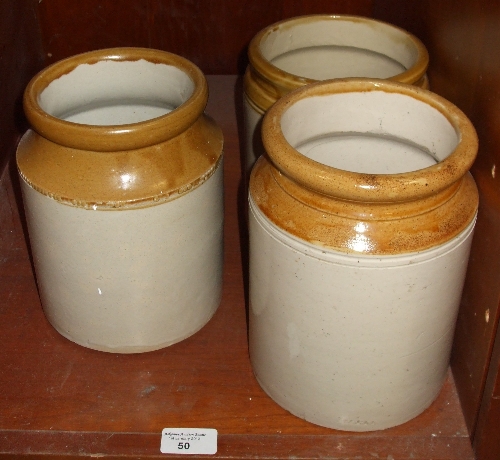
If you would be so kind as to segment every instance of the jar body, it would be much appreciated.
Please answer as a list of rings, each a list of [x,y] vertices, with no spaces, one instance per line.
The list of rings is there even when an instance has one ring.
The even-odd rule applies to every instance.
[[[206,324],[218,307],[221,294],[223,253],[222,233],[223,229],[222,136],[219,128],[202,112],[206,98],[203,75],[186,61],[168,53],[133,49],[93,52],[73,59],[71,72],[62,74],[74,78],[82,70],[101,73],[120,71],[124,80],[122,64],[130,67],[131,79],[141,72],[146,85],[145,72],[151,71],[155,80],[165,81],[173,88],[172,93],[186,92],[185,100],[174,102],[164,112],[158,113],[159,102],[145,101],[142,92],[138,97],[143,105],[144,119],[134,123],[115,123],[106,131],[109,117],[136,116],[138,103],[119,99],[103,103],[98,92],[92,97],[98,101],[91,109],[78,110],[80,102],[74,104],[71,117],[80,117],[77,122],[55,117],[52,121],[63,128],[78,129],[82,137],[69,146],[54,140],[50,131],[33,119],[34,128],[25,134],[18,147],[17,158],[29,235],[41,301],[47,319],[63,336],[81,345],[98,350],[121,353],[135,353],[158,349],[187,338]],[[64,93],[64,87],[54,89],[50,84],[64,82],[59,75],[43,85],[41,102],[47,88],[52,92],[49,108],[55,106],[59,95]],[[177,132],[155,136],[158,129],[176,125]],[[136,131],[130,144],[120,136],[120,131]],[[187,111],[192,120],[184,124],[178,117]],[[88,124],[97,117],[102,119],[98,124]],[[115,146],[111,138],[116,138],[123,144]],[[112,61],[111,56],[121,56],[122,60]],[[129,95],[133,95],[131,88],[124,88]],[[79,147],[78,143],[95,143]],[[164,61],[159,67],[157,58]]]
[[[446,375],[478,206],[478,193],[469,169],[477,153],[477,138],[471,124],[456,107],[431,92],[398,83],[349,79],[313,84],[284,96],[268,111],[263,122],[263,139],[267,154],[258,159],[251,173],[249,197],[250,280],[249,289],[249,343],[252,366],[262,388],[279,404],[292,413],[311,422],[336,429],[355,431],[379,430],[401,424],[421,413],[436,398]]]
[[[349,257],[341,253],[319,248],[291,236],[278,227],[251,201],[249,216],[250,248],[250,287],[249,340],[251,361],[256,378],[269,396],[293,414],[313,423],[341,430],[358,431],[379,430],[404,423],[424,411],[438,395],[446,376],[455,326],[472,236],[473,223],[451,242],[420,254],[380,258]]]
[[[132,353],[148,351],[168,346],[192,335],[205,325],[215,312],[220,302],[222,273],[222,234],[223,220],[222,197],[222,162],[214,174],[200,186],[183,196],[163,204],[130,210],[95,211],[63,204],[35,190],[23,181],[23,197],[40,296],[46,317],[56,330],[70,340],[86,347],[109,352]]]
[[[267,27],[256,35],[250,44],[248,53],[250,62],[244,77],[244,159],[245,177],[248,178],[255,160],[263,153],[260,128],[262,117],[271,105],[290,91],[316,81],[352,77],[385,78],[426,88],[430,86],[426,75],[428,55],[424,45],[413,35],[395,26],[368,18],[352,16],[312,15],[288,19]]]

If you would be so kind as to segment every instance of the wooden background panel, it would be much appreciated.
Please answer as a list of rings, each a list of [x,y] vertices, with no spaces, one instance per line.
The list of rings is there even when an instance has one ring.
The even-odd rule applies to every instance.
[[[497,337],[495,344],[490,366],[490,371],[486,382],[484,396],[478,418],[476,433],[474,440],[474,448],[478,460],[497,460],[500,456],[500,438],[499,434],[500,410],[500,339]]]
[[[371,16],[397,24],[419,36],[429,49],[431,61],[429,73],[433,90],[453,101],[466,112],[477,128],[480,140],[480,151],[473,173],[480,190],[480,211],[457,329],[452,364],[469,431],[475,435],[475,445],[478,450],[490,448],[484,438],[493,422],[498,426],[498,414],[493,403],[498,396],[498,359],[489,365],[499,317],[500,281],[500,161],[500,61],[497,56],[500,45],[500,3],[496,0],[267,0],[86,0],[82,3],[63,0],[0,0],[0,7],[0,99],[2,106],[0,113],[0,172],[12,153],[24,126],[20,108],[21,93],[27,81],[42,64],[40,32],[35,16],[38,12],[46,64],[91,49],[118,46],[146,46],[168,50],[184,56],[196,63],[207,74],[241,74],[246,64],[246,46],[254,34],[266,25],[286,17],[311,13],[345,13]]]
[[[151,0],[151,36],[150,47],[170,51],[188,58],[202,69],[206,74],[235,74],[242,71],[246,64],[245,45],[251,38],[256,27],[257,31],[266,24],[266,20],[276,21],[280,16],[280,4],[271,4],[266,14],[262,14],[262,5],[251,0],[236,1],[232,2],[210,1],[201,2],[194,0]]]
[[[480,72],[481,48],[484,38],[485,17],[484,12],[484,0],[447,0],[443,1],[423,0],[408,0],[404,2],[397,0],[375,0],[373,11],[374,16],[398,25],[417,35],[424,43],[428,49],[430,56],[429,74],[433,90],[455,103],[471,117],[473,116],[475,91]]]
[[[127,46],[147,47],[149,43],[148,17],[150,1],[138,0],[87,0],[83,1],[51,0],[42,0],[38,5],[38,11],[41,27],[41,33],[47,64],[54,62],[68,56],[100,48]]]
[[[500,3],[495,0],[469,0],[455,1],[413,0],[406,2],[395,0],[375,0],[374,15],[402,26],[416,34],[423,40],[430,52],[430,71],[431,89],[449,99],[465,111],[476,127],[480,142],[478,156],[472,170],[480,192],[480,207],[462,303],[457,324],[452,361],[452,366],[464,413],[470,433],[475,434],[476,448],[483,442],[490,442],[484,436],[484,425],[475,431],[478,416],[485,421],[487,414],[479,412],[492,409],[489,403],[492,392],[485,394],[485,401],[481,404],[488,373],[498,376],[498,362],[489,363],[499,321],[500,277],[500,61],[498,57],[500,46]],[[497,412],[495,427],[500,423]]]
[[[475,379],[477,373],[481,372],[484,358],[489,363],[486,381],[483,372],[482,389],[486,385],[477,419],[478,425],[474,433],[473,442],[479,459],[500,458],[500,444],[498,438],[498,428],[500,424],[500,410],[498,398],[500,383],[498,351],[492,355],[495,335],[497,343],[500,339],[498,329],[500,314],[499,302],[500,298],[500,122],[500,62],[498,54],[500,47],[500,4],[494,0],[482,0],[481,5],[481,15],[476,15],[484,20],[480,26],[484,35],[483,46],[476,51],[481,57],[474,98],[474,113],[472,117],[480,138],[480,155],[473,168],[473,172],[480,189],[482,202],[478,221],[481,225],[476,233],[470,267],[470,274],[464,292],[464,303],[459,320],[456,339],[457,343],[467,344],[466,353],[455,353],[453,362],[456,368],[461,370],[465,377],[461,386],[462,404],[466,407],[468,383],[467,377]],[[484,420],[489,421],[488,425],[478,423]],[[465,363],[469,366],[471,373],[464,368]],[[491,455],[482,456],[482,452],[490,452]]]
[[[89,0],[82,2],[69,2],[65,0],[41,0],[39,10],[44,48],[48,64],[74,54],[100,48],[122,46],[143,46],[165,50],[179,54],[191,60],[207,74],[242,74],[246,65],[246,47],[253,36],[264,27],[281,19],[297,15],[318,13],[370,15],[372,0],[240,0],[236,1],[216,0]]]
[[[42,56],[40,34],[36,17],[35,3],[30,0],[0,0],[0,103],[1,107],[0,114],[0,176],[8,159],[13,153],[20,136],[24,130],[25,126],[21,103],[23,90],[29,79],[42,66]]]
[[[363,16],[371,16],[373,0],[324,0],[283,0],[282,13],[282,18],[302,15],[307,14],[353,14]]]

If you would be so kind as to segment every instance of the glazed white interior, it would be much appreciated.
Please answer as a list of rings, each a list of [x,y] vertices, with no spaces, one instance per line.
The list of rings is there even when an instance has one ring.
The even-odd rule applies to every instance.
[[[347,171],[371,174],[393,174],[419,170],[441,161],[453,152],[459,142],[459,135],[446,117],[436,109],[422,101],[403,94],[380,91],[341,93],[309,97],[299,100],[284,112],[281,119],[281,129],[287,142],[305,156],[326,165]]]
[[[140,122],[161,116],[173,110],[189,99],[194,90],[194,83],[186,73],[172,65],[153,63],[142,59],[137,61],[103,61],[93,64],[81,64],[69,73],[51,82],[41,93],[38,101],[41,108],[50,115],[70,122],[92,125],[120,125]]]
[[[309,21],[297,21],[293,25],[284,24],[265,35],[260,44],[260,50],[265,58],[280,69],[295,75],[320,80],[332,78],[357,77],[387,78],[401,73],[410,68],[416,63],[418,56],[417,48],[410,38],[403,31],[383,23],[341,19],[320,19],[314,18]]]

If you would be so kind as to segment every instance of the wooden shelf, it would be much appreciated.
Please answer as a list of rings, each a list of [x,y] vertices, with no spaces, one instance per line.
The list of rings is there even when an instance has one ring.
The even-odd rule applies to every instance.
[[[316,426],[293,416],[273,402],[261,389],[253,376],[248,356],[245,296],[245,233],[241,224],[240,154],[237,122],[240,116],[241,81],[233,76],[209,76],[210,99],[207,111],[223,129],[225,140],[225,261],[223,298],[217,313],[205,327],[191,338],[165,349],[145,354],[125,355],[102,353],[78,346],[60,336],[46,321],[39,300],[30,260],[15,167],[12,163],[4,172],[0,184],[0,336],[3,349],[0,353],[0,458],[32,458],[36,455],[62,459],[86,456],[110,458],[173,458],[159,451],[162,428],[180,427],[215,428],[219,433],[217,458],[254,458],[421,459],[474,459],[451,371],[438,398],[430,408],[414,420],[393,429],[368,433],[342,432]]]

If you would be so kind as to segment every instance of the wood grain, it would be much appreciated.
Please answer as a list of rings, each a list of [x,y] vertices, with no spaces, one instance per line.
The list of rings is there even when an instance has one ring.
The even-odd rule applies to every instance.
[[[0,100],[1,104],[0,117],[0,172],[4,169],[6,163],[13,153],[22,132],[27,128],[22,111],[21,101],[24,88],[29,80],[42,65],[41,37],[36,15],[35,3],[30,0],[1,0],[0,5]]]
[[[477,425],[474,438],[473,446],[478,460],[498,459],[500,455],[500,438],[498,431],[500,416],[500,341],[497,337],[491,359],[483,397],[478,417]]]
[[[480,459],[500,458],[498,435],[492,436],[492,426],[500,426],[500,416],[493,388],[499,388],[498,359],[492,359],[493,344],[500,339],[498,330],[500,289],[500,177],[497,170],[500,165],[500,62],[497,55],[500,44],[500,4],[494,0],[431,1],[411,0],[403,3],[396,0],[375,1],[374,15],[406,28],[419,36],[429,49],[431,89],[457,104],[469,117],[475,125],[479,138],[479,153],[472,171],[480,192],[480,206],[467,276],[456,330],[452,360],[452,367],[466,421]],[[491,454],[483,457],[485,451]],[[485,392],[487,381],[489,386]]]
[[[69,2],[65,0],[43,0],[39,6],[43,41],[48,63],[79,53],[100,48],[123,46],[140,46],[160,49],[182,55],[196,64],[207,74],[242,74],[246,66],[246,48],[250,40],[259,30],[272,23],[287,17],[298,15],[320,13],[370,15],[372,0],[318,0],[312,1],[276,0],[270,1],[258,0],[241,0],[237,1],[213,0],[89,0],[83,2]]]

